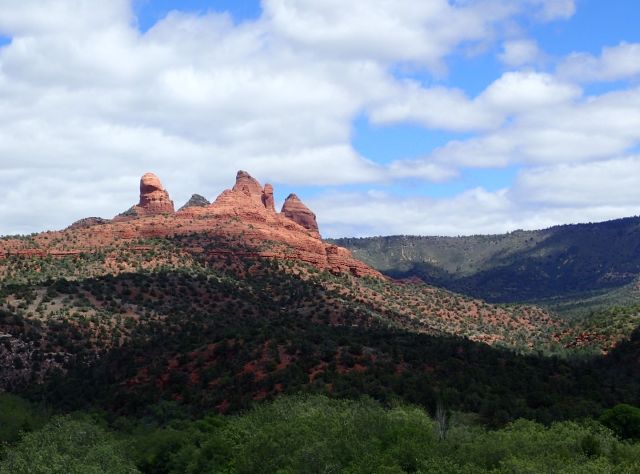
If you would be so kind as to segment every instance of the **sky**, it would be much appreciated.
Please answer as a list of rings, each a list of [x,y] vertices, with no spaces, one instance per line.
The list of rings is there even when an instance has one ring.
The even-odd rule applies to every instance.
[[[593,222],[640,214],[640,27],[640,1],[623,0],[261,0],[0,0],[0,235],[59,229],[87,216],[112,217],[138,201],[138,178],[148,170],[158,174],[178,208],[195,192],[211,200],[233,184],[237,169],[247,170],[261,182],[274,184],[277,204],[293,191],[316,213],[324,237],[406,234],[455,235],[498,233],[570,223]]]

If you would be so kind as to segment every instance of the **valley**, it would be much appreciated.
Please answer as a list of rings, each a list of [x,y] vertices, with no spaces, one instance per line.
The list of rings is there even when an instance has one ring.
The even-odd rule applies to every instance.
[[[573,299],[573,317],[533,303],[511,301],[529,293],[516,287],[540,278],[539,265],[520,266],[506,302],[487,303],[452,275],[474,278],[475,265],[466,259],[471,248],[486,257],[476,266],[484,272],[509,272],[523,251],[506,237],[457,241],[436,241],[435,249],[417,245],[434,239],[404,238],[322,241],[314,214],[295,196],[280,214],[274,210],[271,185],[262,186],[246,172],[238,172],[235,185],[209,204],[201,199],[177,212],[157,176],[148,174],[141,179],[139,204],[113,219],[86,218],[63,231],[0,239],[0,335],[0,388],[58,411],[101,410],[115,417],[143,418],[150,407],[176,403],[185,416],[197,418],[211,412],[230,417],[272,400],[303,394],[340,399],[358,399],[365,395],[385,404],[412,403],[434,414],[441,403],[457,413],[473,413],[484,426],[500,427],[521,417],[544,423],[598,416],[606,409],[621,403],[637,404],[640,385],[638,306],[605,304],[580,306]],[[457,274],[450,265],[423,275],[411,258],[436,261],[435,255],[447,262],[462,261]],[[589,280],[578,287],[623,292],[632,276],[626,276],[615,283]],[[610,261],[600,272],[633,271],[635,259]],[[537,249],[551,238],[518,237],[517,241]],[[620,235],[631,243],[636,222],[629,219]],[[511,261],[506,267],[492,266],[498,254]],[[492,255],[485,249],[495,244],[499,247]],[[558,290],[553,297],[567,297]],[[355,259],[361,256],[373,266]]]

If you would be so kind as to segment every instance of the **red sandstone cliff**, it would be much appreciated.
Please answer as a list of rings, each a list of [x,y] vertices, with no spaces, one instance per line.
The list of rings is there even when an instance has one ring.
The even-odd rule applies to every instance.
[[[300,200],[296,194],[290,194],[285,201],[281,212],[288,218],[299,224],[313,234],[320,238],[319,230],[315,214]]]
[[[281,214],[275,211],[272,185],[263,186],[245,171],[238,171],[234,187],[223,191],[212,204],[186,207],[175,213],[172,201],[157,176],[147,172],[140,181],[140,202],[125,216],[120,216],[111,221],[91,222],[86,225],[74,226],[63,231],[42,233],[29,240],[0,240],[0,257],[11,255],[32,256],[63,256],[89,252],[120,242],[152,237],[172,237],[177,235],[196,234],[206,237],[219,237],[236,242],[251,250],[249,257],[298,260],[335,273],[348,273],[358,276],[370,276],[382,278],[381,274],[353,257],[347,249],[324,243],[320,237],[315,216],[295,195],[289,196]]]
[[[140,180],[140,194],[139,203],[115,218],[118,220],[129,217],[158,215],[163,214],[173,214],[175,211],[173,202],[170,198],[168,193],[164,188],[159,178],[154,173],[145,173]]]

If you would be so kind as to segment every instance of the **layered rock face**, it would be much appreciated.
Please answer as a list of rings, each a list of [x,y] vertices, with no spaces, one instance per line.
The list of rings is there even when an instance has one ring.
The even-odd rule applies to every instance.
[[[311,232],[314,235],[320,236],[315,214],[300,200],[296,194],[290,194],[285,201],[282,210],[283,215],[292,220]]]
[[[241,170],[237,172],[236,178],[236,182],[232,190],[236,192],[242,193],[258,202],[262,202],[262,194],[263,190],[259,182],[245,171]]]
[[[265,207],[268,211],[275,212],[275,203],[273,194],[274,190],[272,185],[267,183],[264,187],[262,194],[262,202]]]
[[[140,200],[138,205],[134,207],[135,212],[140,216],[144,216],[162,214],[174,214],[174,205],[170,198],[168,193],[162,185],[158,177],[152,173],[147,173],[140,179]]]
[[[238,198],[238,205],[246,204],[245,197],[250,199],[254,203],[259,205],[270,211],[275,213],[275,206],[273,194],[273,186],[267,183],[263,189],[258,181],[245,171],[241,170],[237,172],[235,185],[231,190],[234,194],[231,195]],[[228,191],[225,196],[229,195]]]

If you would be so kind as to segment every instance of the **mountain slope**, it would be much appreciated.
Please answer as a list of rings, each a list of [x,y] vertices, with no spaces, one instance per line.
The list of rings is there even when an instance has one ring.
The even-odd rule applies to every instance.
[[[640,216],[600,223],[560,226],[538,231],[518,231],[502,235],[455,237],[429,237],[403,236],[337,239],[332,242],[350,249],[355,256],[386,274],[396,278],[417,277],[428,283],[495,302],[520,302],[562,297],[579,298],[620,288],[633,282],[640,274]]]
[[[0,240],[0,387],[68,409],[99,406],[113,413],[139,413],[157,402],[171,400],[194,410],[233,412],[282,393],[317,392],[339,397],[358,397],[365,393],[386,402],[398,398],[432,407],[441,399],[454,408],[477,412],[496,425],[518,416],[548,420],[593,415],[612,402],[633,400],[634,382],[623,378],[616,390],[598,385],[594,365],[575,365],[561,358],[541,356],[561,351],[560,337],[573,341],[567,325],[538,307],[498,306],[423,284],[393,281],[353,257],[349,251],[321,240],[314,214],[293,195],[280,213],[275,212],[272,186],[263,186],[241,171],[233,188],[222,193],[213,204],[187,207],[177,213],[167,191],[154,175],[142,177],[140,203],[113,220],[86,219],[63,231]]]

